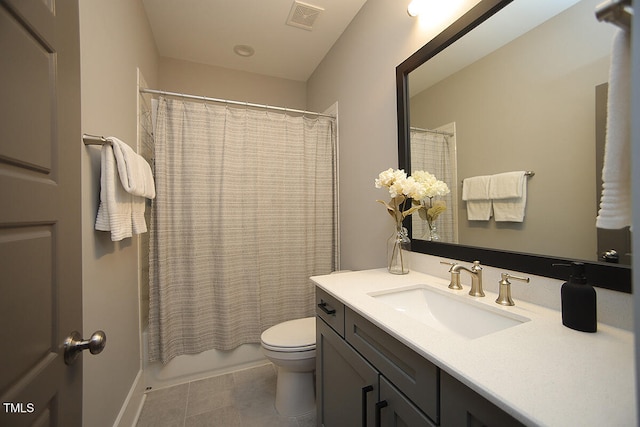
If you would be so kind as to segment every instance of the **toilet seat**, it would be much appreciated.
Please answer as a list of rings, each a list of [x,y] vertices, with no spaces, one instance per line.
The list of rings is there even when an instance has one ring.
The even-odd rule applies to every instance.
[[[273,326],[263,332],[261,336],[261,341],[262,345],[265,349],[273,351],[290,353],[311,351],[316,349],[316,338],[315,317],[309,317],[307,318],[297,319],[284,322]]]

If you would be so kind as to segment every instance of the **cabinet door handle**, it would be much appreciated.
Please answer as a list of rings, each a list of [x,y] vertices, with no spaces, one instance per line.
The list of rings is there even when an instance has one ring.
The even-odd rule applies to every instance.
[[[384,401],[377,402],[375,406],[376,411],[375,412],[375,426],[377,427],[381,427],[381,410],[386,407],[388,406],[388,402],[386,400],[382,400]]]
[[[363,427],[367,427],[367,397],[368,393],[374,390],[374,389],[372,385],[368,385],[362,388],[362,401],[361,405],[362,415],[362,425]]]
[[[337,313],[335,309],[328,309],[327,307],[327,303],[323,301],[317,305],[324,313],[330,315]]]

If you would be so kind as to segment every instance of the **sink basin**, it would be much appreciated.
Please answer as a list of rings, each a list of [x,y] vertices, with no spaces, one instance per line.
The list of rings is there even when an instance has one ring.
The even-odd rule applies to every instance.
[[[492,307],[477,303],[472,297],[465,294],[458,296],[423,285],[417,285],[409,288],[396,289],[388,291],[382,291],[368,294],[374,298],[386,304],[395,310],[440,331],[453,333],[467,339],[477,338],[519,325],[531,319],[512,313],[505,312],[498,307]]]

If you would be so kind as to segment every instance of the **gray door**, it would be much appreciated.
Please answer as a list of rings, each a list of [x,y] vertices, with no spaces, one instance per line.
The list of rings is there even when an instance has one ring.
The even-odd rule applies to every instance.
[[[80,157],[82,147],[80,125],[80,82],[78,0],[0,0],[0,196],[0,405],[0,426],[80,426],[82,418],[82,360],[68,367],[63,360],[63,342],[73,329],[81,332],[82,320],[81,276]]]

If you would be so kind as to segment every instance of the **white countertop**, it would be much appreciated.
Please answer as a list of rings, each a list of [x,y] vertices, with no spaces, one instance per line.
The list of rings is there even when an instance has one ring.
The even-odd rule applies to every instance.
[[[485,298],[475,298],[468,295],[468,275],[462,275],[464,291],[454,291],[447,288],[448,280],[413,271],[406,275],[391,275],[385,268],[311,277],[317,285],[372,322],[507,412],[527,425],[554,426],[637,426],[633,333],[599,323],[597,333],[583,333],[563,326],[560,312],[522,301],[515,301],[516,306],[502,307],[495,303],[497,294],[485,291]],[[531,319],[523,324],[471,340],[430,328],[368,295],[372,292],[401,288],[424,283],[450,293],[456,298],[466,298]]]

